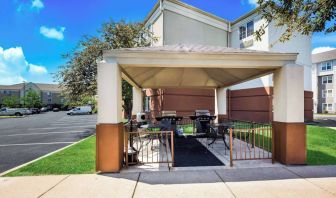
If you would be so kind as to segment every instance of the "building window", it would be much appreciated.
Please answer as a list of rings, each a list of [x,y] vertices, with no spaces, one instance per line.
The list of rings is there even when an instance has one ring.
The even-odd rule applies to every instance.
[[[149,112],[150,110],[150,97],[146,96],[148,97],[145,97],[145,112]]]
[[[254,23],[255,22],[251,21],[247,23],[247,37],[251,36],[252,34],[253,36],[254,30]]]
[[[333,104],[327,103],[323,103],[322,106],[322,111],[333,111]]]
[[[245,25],[239,27],[239,39],[241,40],[245,38],[253,35],[254,31],[254,21],[251,21],[246,24],[243,24]]]
[[[332,61],[326,61],[328,62],[324,62],[320,63],[321,71],[331,71],[332,69]]]
[[[332,97],[333,95],[333,90],[332,89],[328,89],[326,90],[322,90],[322,98]]]
[[[47,96],[50,96],[52,94],[49,92],[47,92]]]
[[[241,26],[240,28],[239,26],[239,39],[241,40],[245,38],[246,38],[246,27],[245,26]]]
[[[332,83],[333,81],[333,76],[331,75],[329,76],[323,76],[322,79],[322,84]]]

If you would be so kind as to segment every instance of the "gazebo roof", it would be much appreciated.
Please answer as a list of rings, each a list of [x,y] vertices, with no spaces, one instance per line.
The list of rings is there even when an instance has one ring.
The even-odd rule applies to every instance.
[[[296,61],[297,53],[282,53],[261,51],[245,49],[239,49],[216,46],[179,44],[177,45],[170,45],[135,48],[128,48],[112,50],[104,52],[104,62],[117,62],[121,69],[124,80],[125,79],[135,86],[144,88],[189,87],[205,88],[226,87],[259,77],[271,73],[275,69],[283,66],[288,63],[293,63]]]

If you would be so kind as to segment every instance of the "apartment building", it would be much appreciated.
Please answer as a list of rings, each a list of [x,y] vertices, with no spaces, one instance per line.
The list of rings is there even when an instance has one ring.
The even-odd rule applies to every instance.
[[[312,78],[313,82],[314,102],[314,113],[335,113],[336,105],[335,107],[336,102],[336,98],[333,96],[335,95],[334,91],[336,87],[334,82],[335,80],[334,75],[335,77],[336,55],[336,50],[329,51],[315,54],[312,55]]]
[[[289,41],[285,43],[276,42],[285,29],[276,26],[272,23],[267,27],[261,41],[257,41],[253,36],[253,32],[259,28],[265,22],[255,9],[233,21],[227,20],[197,8],[176,0],[160,0],[150,12],[144,22],[147,28],[152,31],[159,41],[152,46],[159,46],[180,44],[214,46],[286,53],[298,53],[296,64],[301,64],[304,68],[305,108],[305,120],[313,120],[313,100],[311,66],[311,36],[306,36],[297,34]],[[271,122],[273,119],[273,102],[272,98],[273,92],[273,75],[271,74],[253,80],[238,84],[231,85],[227,87],[227,112],[229,119],[248,120],[260,122]],[[180,115],[184,116],[193,114],[196,109],[207,109],[215,114],[215,90],[211,89],[198,90],[192,89],[169,89],[146,89],[145,110],[153,116],[159,115],[163,110],[175,110]],[[225,77],[232,79],[236,77],[234,71]]]
[[[61,90],[58,84],[50,84],[36,83],[28,82],[26,83],[22,83],[10,85],[0,85],[0,106],[2,105],[3,99],[3,98],[11,96],[14,96],[18,98],[18,99],[24,97],[24,96],[29,90],[33,90],[39,93],[41,97],[41,101],[43,106],[62,106],[64,103],[64,99],[61,95]]]

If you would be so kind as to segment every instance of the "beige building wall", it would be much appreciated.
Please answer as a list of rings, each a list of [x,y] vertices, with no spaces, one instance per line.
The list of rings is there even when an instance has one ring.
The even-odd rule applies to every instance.
[[[154,44],[153,42],[153,46],[162,46],[163,44],[163,28],[164,30],[163,25],[163,13],[161,13],[157,19],[153,22],[151,26],[151,30],[154,34],[154,35],[157,39],[157,40]]]
[[[164,37],[163,42],[165,45],[169,45],[181,43],[188,44],[195,44],[224,46],[227,47],[228,45],[227,39],[228,35],[227,36],[227,31],[202,22],[173,12],[168,10],[163,10],[163,35]]]
[[[312,71],[311,54],[311,36],[306,36],[299,34],[295,34],[291,39],[291,40],[284,43],[278,42],[278,39],[286,29],[282,27],[276,27],[274,23],[269,24],[269,25],[265,30],[265,34],[262,36],[261,41],[257,41],[254,36],[250,36],[244,39],[240,40],[239,37],[239,27],[246,24],[251,21],[255,22],[254,23],[254,30],[258,30],[262,24],[265,24],[265,20],[261,18],[261,16],[255,13],[247,17],[232,25],[231,47],[236,48],[244,48],[248,49],[257,50],[279,52],[291,52],[298,53],[298,57],[296,63],[300,65],[304,66],[304,87],[306,91],[312,91],[312,79],[311,75]],[[273,86],[273,75],[269,75],[231,87],[231,89],[235,90],[240,89],[244,89],[258,87],[269,87]]]

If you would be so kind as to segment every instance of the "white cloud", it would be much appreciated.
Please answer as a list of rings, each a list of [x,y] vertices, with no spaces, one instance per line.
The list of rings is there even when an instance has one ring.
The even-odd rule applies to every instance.
[[[315,54],[324,52],[336,49],[336,48],[328,46],[322,46],[324,47],[319,47],[315,48],[312,50],[312,54]]]
[[[42,1],[40,0],[32,0],[31,7],[39,10],[40,9],[44,8],[44,5]]]
[[[47,69],[45,67],[32,64],[29,64],[29,72],[32,74],[40,75],[43,74],[47,74]]]
[[[28,70],[29,74],[38,75],[46,74],[47,72],[46,68],[42,66],[39,66],[29,63],[26,59],[24,55],[23,51],[21,47],[15,47],[7,49],[2,49],[4,48],[0,47],[0,84],[9,84],[20,83],[25,80],[23,76],[22,75]]]
[[[246,3],[255,7],[259,6],[258,5],[258,0],[241,0],[241,4],[243,5],[247,4]]]
[[[61,27],[57,29],[55,28],[49,28],[45,26],[41,26],[40,29],[40,33],[44,36],[48,38],[59,40],[63,40],[64,39],[64,35],[65,27]]]
[[[249,4],[254,6],[258,6],[258,2],[257,1],[259,0],[248,0],[248,2]]]

